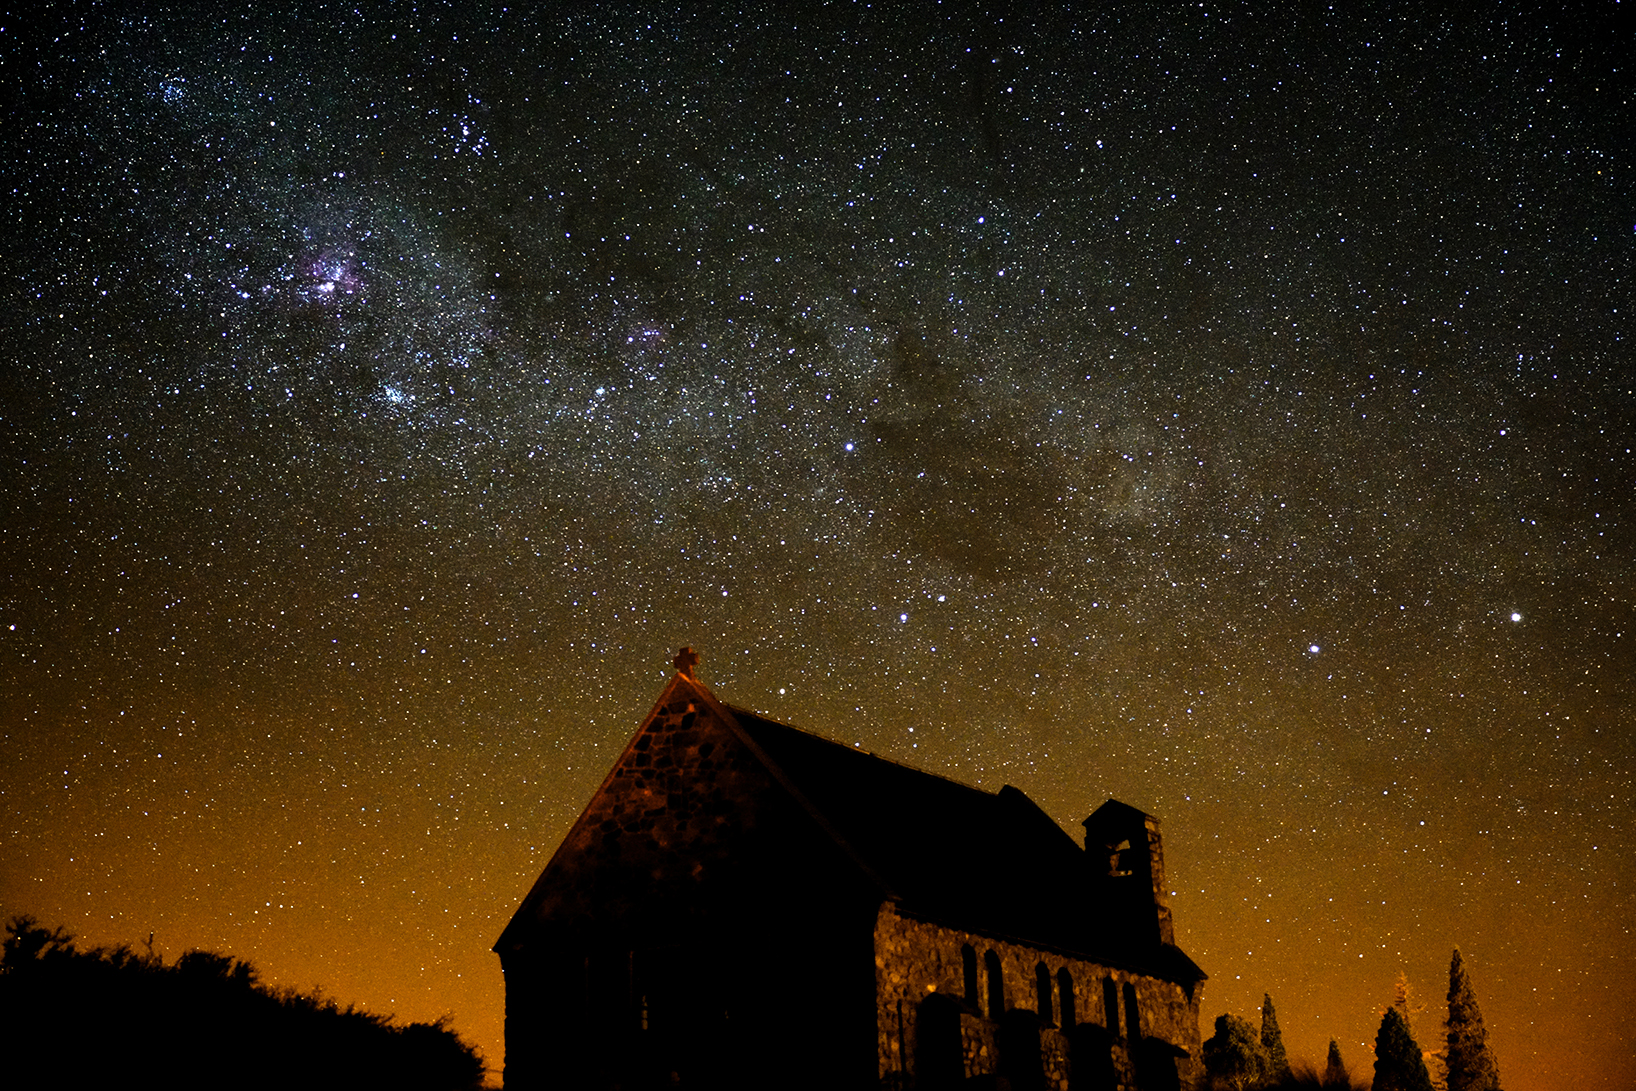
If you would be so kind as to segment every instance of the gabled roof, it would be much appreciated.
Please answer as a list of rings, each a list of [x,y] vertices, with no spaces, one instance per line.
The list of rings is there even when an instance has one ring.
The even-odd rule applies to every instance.
[[[736,722],[817,815],[881,884],[883,893],[911,909],[927,912],[958,907],[962,916],[985,920],[992,926],[1017,917],[1019,905],[1042,907],[1061,900],[1051,890],[1065,872],[1079,871],[1084,855],[1071,838],[1020,791],[1008,786],[996,794],[894,762],[736,708],[729,709]]]
[[[739,741],[771,778],[878,891],[905,913],[951,927],[1083,955],[1191,985],[1205,974],[1178,949],[1133,941],[1100,910],[1083,849],[1021,791],[1009,785],[993,793],[894,762],[720,702],[691,676],[677,673],[597,794],[602,797],[661,710],[699,703]],[[585,823],[597,804],[594,798],[519,910],[508,933],[545,903],[554,870],[564,866],[568,845],[588,845]]]
[[[784,781],[880,885],[884,895],[909,914],[949,926],[1081,954],[1185,982],[1202,980],[1205,974],[1177,948],[1132,943],[1112,931],[1096,905],[1084,850],[1053,820],[1018,788],[1008,785],[993,793],[886,759],[729,705],[726,710]],[[1112,800],[1114,806],[1142,813]]]

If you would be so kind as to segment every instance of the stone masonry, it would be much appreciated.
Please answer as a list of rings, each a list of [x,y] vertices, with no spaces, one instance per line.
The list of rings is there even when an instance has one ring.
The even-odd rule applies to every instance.
[[[879,910],[875,934],[875,956],[878,994],[878,1053],[882,1087],[913,1087],[917,1007],[932,993],[942,993],[961,1002],[962,1059],[965,1078],[1000,1075],[996,1023],[982,1011],[989,987],[982,955],[992,949],[1000,958],[1005,1006],[1038,1014],[1037,965],[1045,963],[1052,986],[1052,1020],[1040,1020],[1040,1053],[1047,1091],[1069,1091],[1069,1028],[1063,1027],[1058,971],[1066,969],[1072,982],[1076,1022],[1114,1028],[1111,1055],[1119,1091],[1134,1091],[1136,1083],[1125,1013],[1115,1012],[1111,1023],[1104,1002],[1104,982],[1112,979],[1121,998],[1128,983],[1135,988],[1142,1037],[1163,1039],[1187,1054],[1177,1062],[1180,1087],[1191,1087],[1201,1078],[1199,1017],[1201,987],[1195,987],[1191,996],[1179,984],[1123,968],[976,933],[956,930],[901,914],[888,902]],[[977,1005],[966,1000],[962,947],[968,945],[978,954]]]

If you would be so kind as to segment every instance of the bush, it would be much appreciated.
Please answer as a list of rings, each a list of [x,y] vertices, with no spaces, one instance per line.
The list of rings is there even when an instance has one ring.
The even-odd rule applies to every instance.
[[[0,963],[0,1022],[8,1045],[0,1054],[0,1086],[19,1088],[49,1084],[71,1088],[151,1085],[190,1091],[209,1087],[346,1089],[391,1088],[409,1091],[461,1091],[481,1085],[484,1069],[480,1056],[441,1021],[398,1026],[392,1019],[291,990],[274,990],[261,985],[252,965],[215,952],[188,951],[169,966],[153,955],[137,955],[127,946],[80,951],[61,928],[48,931],[24,915],[9,922]]]
[[[1260,1034],[1247,1020],[1224,1013],[1216,1019],[1214,1035],[1202,1044],[1202,1054],[1210,1086],[1221,1091],[1246,1091],[1264,1086],[1272,1076],[1271,1063],[1262,1044]]]

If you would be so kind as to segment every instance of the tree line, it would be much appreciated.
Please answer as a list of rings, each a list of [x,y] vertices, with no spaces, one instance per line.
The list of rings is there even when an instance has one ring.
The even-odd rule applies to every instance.
[[[140,954],[127,945],[81,950],[62,928],[46,929],[30,916],[17,916],[7,924],[0,967],[0,1082],[5,1088],[160,1086],[188,1091],[195,1088],[390,1088],[412,1091],[466,1091],[481,1085],[485,1069],[480,1055],[441,1020],[405,1024],[324,998],[263,985],[253,965],[216,952],[192,949],[168,964],[151,949]]]
[[[1410,1026],[1409,988],[1401,978],[1392,1005],[1385,1009],[1376,1039],[1373,1080],[1361,1080],[1348,1070],[1336,1042],[1331,1040],[1323,1070],[1306,1063],[1292,1065],[1287,1056],[1271,997],[1265,995],[1259,1032],[1247,1019],[1227,1014],[1217,1017],[1214,1034],[1201,1047],[1211,1091],[1252,1091],[1306,1088],[1322,1091],[1492,1091],[1500,1091],[1499,1077],[1475,994],[1458,948],[1454,950],[1450,964],[1446,1029],[1442,1050],[1426,1053],[1415,1041]],[[1435,1082],[1426,1061],[1430,1055],[1442,1070]]]

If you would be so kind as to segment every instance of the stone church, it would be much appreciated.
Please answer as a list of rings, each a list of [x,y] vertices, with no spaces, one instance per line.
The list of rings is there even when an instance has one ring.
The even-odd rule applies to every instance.
[[[1041,1091],[1169,1091],[1201,1083],[1199,1016],[1203,971],[1173,943],[1158,819],[1111,799],[1086,818],[1083,848],[1021,791],[1006,785],[995,794],[905,766],[722,703],[692,675],[695,658],[684,648],[674,676],[497,941],[506,987],[506,1089],[764,1088]]]

